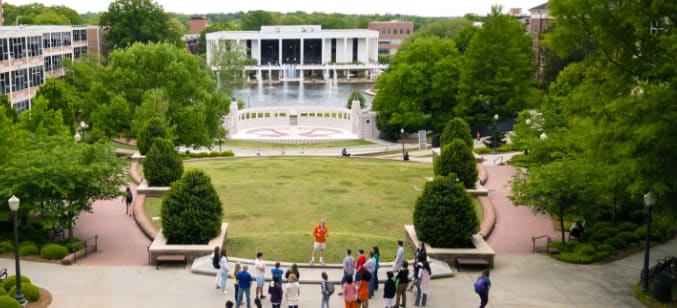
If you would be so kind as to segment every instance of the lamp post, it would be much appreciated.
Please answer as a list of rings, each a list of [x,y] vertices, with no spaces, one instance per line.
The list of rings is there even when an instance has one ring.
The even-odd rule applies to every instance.
[[[402,127],[400,130],[401,136],[400,134],[400,138],[402,141],[402,149],[403,161],[405,158],[404,138],[403,140],[404,129]]]
[[[647,208],[647,225],[645,237],[645,251],[643,267],[641,275],[642,281],[641,290],[644,294],[648,291],[649,269],[650,245],[650,230],[652,214],[653,205],[655,204],[655,195],[651,192],[649,192],[644,195],[644,202]]]
[[[496,150],[496,146],[498,142],[498,129],[497,122],[499,118],[499,114],[495,114],[493,118],[494,118],[495,122],[494,133],[493,140],[492,145],[493,143],[493,151],[494,155],[497,151]]]
[[[80,124],[81,132],[82,139],[81,139],[84,143],[85,139],[85,131],[88,126],[85,121],[81,121]]]
[[[23,306],[26,302],[22,289],[21,284],[20,264],[19,253],[17,221],[17,214],[19,207],[20,203],[20,199],[13,195],[8,201],[11,212],[12,212],[13,220],[14,243],[16,276],[16,288],[15,299]]]

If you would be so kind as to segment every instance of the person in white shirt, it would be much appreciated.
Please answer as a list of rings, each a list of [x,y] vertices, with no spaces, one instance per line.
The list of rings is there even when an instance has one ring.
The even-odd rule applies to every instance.
[[[254,263],[255,268],[256,272],[256,282],[257,286],[256,287],[255,298],[265,299],[265,296],[263,294],[263,287],[265,279],[264,280],[265,270],[265,265],[262,258],[263,254],[262,252],[258,252],[257,257]]]
[[[228,291],[226,287],[226,284],[229,272],[229,268],[227,256],[225,248],[221,250],[221,258],[219,262],[220,270],[219,268],[220,273],[220,277],[221,283],[220,283],[222,291],[224,294],[228,294]]]
[[[393,266],[393,272],[398,272],[400,269],[404,260],[404,254],[405,252],[403,247],[403,243],[402,239],[397,241],[398,248],[397,248],[395,260]]]

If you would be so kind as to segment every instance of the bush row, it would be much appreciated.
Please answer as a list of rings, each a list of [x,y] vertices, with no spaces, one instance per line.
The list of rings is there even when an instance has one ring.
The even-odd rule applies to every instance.
[[[14,307],[11,301],[9,301],[3,297],[9,297],[13,300],[16,294],[16,277],[17,276],[13,275],[8,277],[3,283],[0,289],[0,307]],[[32,284],[30,279],[26,276],[21,276],[22,290],[27,301],[32,302],[38,301],[40,297],[40,289]]]
[[[227,151],[219,152],[216,151],[212,152],[195,152],[195,153],[187,151],[184,153],[180,154],[180,157],[184,160],[195,158],[217,157],[230,157],[234,156],[234,153],[230,150],[225,150]]]
[[[46,243],[40,247],[36,242],[30,240],[24,241],[19,243],[19,256],[38,255],[44,259],[61,259],[67,255],[70,251],[83,249],[83,244],[79,239],[75,238],[73,239],[55,242],[50,242]],[[9,240],[0,242],[0,253],[9,252],[14,252],[14,246],[13,242]]]

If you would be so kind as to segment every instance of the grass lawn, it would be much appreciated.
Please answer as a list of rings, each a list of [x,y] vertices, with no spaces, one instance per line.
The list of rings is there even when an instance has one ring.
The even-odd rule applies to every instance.
[[[111,145],[116,148],[118,148],[130,150],[135,150],[133,151],[139,150],[133,145],[129,145],[124,143],[113,141],[111,141]]]
[[[350,140],[309,144],[278,144],[261,142],[238,140],[227,140],[222,143],[221,148],[225,150],[233,148],[267,149],[303,149],[330,148],[354,147],[355,146],[370,145],[374,143],[364,140]],[[211,149],[218,150],[219,146],[217,142]]]
[[[403,224],[411,224],[414,203],[426,181],[426,177],[432,176],[432,165],[392,161],[357,159],[302,157],[264,157],[207,161],[184,161],[185,169],[201,169],[208,173],[224,204],[224,220],[229,223],[228,238],[226,246],[231,256],[254,258],[257,251],[263,251],[265,259],[295,262],[308,262],[312,251],[312,229],[320,219],[325,219],[330,232],[326,254],[326,262],[341,263],[346,248],[351,248],[356,256],[358,248],[367,250],[374,245],[379,246],[383,262],[393,261],[398,238],[404,240]],[[157,198],[146,198],[146,213],[150,217],[159,215],[161,201]],[[413,258],[413,250],[407,246],[407,258]],[[156,227],[160,227],[159,220],[153,222]]]

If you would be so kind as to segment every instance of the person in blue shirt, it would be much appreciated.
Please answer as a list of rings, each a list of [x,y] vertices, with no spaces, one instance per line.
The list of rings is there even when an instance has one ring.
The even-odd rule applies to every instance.
[[[284,273],[285,272],[281,269],[280,268],[280,264],[281,263],[277,262],[275,263],[275,267],[271,269],[271,277],[276,277],[276,276],[280,278],[279,281],[282,281],[282,277]]]
[[[238,282],[239,288],[236,300],[236,307],[240,307],[242,300],[243,295],[246,295],[246,300],[247,308],[251,308],[250,301],[250,291],[252,276],[248,272],[248,265],[243,265],[242,271],[236,274],[236,278]]]

